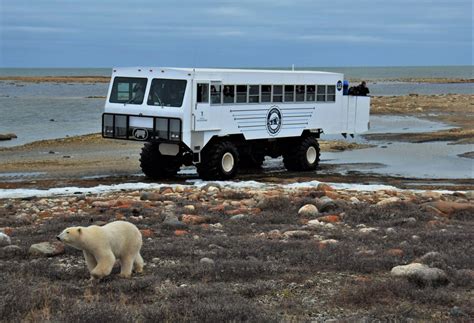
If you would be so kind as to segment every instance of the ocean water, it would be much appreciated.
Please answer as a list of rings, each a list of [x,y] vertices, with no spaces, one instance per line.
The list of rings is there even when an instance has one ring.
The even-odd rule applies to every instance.
[[[86,98],[90,96],[106,96],[108,84],[100,83],[90,84],[68,83],[30,83],[7,81],[0,81],[0,133],[17,133],[18,138],[11,141],[0,141],[0,147],[20,145],[33,141],[100,132],[101,128],[101,116],[105,99]],[[387,81],[395,79],[436,77],[445,78],[472,78],[473,66],[456,66],[454,67],[346,67],[342,68],[318,67],[304,69],[324,70],[332,72],[344,72],[347,78],[356,78],[367,79],[370,90],[372,95],[405,95],[410,93],[427,94],[440,94],[449,93],[474,94],[474,83],[442,84],[410,83]],[[111,68],[0,68],[0,76],[110,76]]]

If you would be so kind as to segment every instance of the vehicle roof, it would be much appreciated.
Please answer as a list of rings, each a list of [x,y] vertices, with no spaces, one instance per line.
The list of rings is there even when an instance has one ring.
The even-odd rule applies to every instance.
[[[176,72],[189,73],[252,73],[275,74],[308,74],[331,75],[340,75],[343,73],[337,73],[320,71],[304,70],[294,70],[264,69],[244,69],[222,68],[189,68],[167,67],[151,67],[119,67],[113,68],[114,72],[117,71],[124,72],[139,71],[137,70],[146,71],[157,71],[162,70],[170,72],[172,71]]]

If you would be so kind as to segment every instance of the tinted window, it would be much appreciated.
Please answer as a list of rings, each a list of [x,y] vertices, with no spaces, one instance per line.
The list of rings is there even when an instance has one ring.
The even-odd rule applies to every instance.
[[[324,85],[318,85],[317,88],[317,101],[322,102],[326,101],[326,86]]]
[[[114,103],[143,104],[144,95],[147,83],[147,78],[136,78],[120,77],[116,77],[113,84],[109,102]]]
[[[259,103],[259,99],[260,93],[259,95],[260,88],[259,90],[259,85],[250,85],[249,88],[249,103]]]
[[[162,106],[171,107],[181,107],[183,100],[186,88],[187,80],[161,79],[153,79],[151,85],[150,91],[147,104],[150,105]]]
[[[237,85],[236,87],[237,93],[236,102],[239,103],[246,103],[247,101],[247,85]]]
[[[306,88],[306,101],[315,101],[315,85],[307,85]]]
[[[211,103],[214,104],[220,104],[221,102],[221,85],[211,85]]]
[[[197,102],[200,103],[208,103],[209,101],[209,85],[206,83],[201,83],[197,84]]]
[[[336,92],[336,87],[333,85],[328,85],[327,88],[327,101],[331,102],[335,102]]]
[[[273,88],[273,102],[283,102],[283,86],[281,85],[274,85]]]
[[[294,86],[292,85],[285,85],[285,102],[293,102],[294,100]]]
[[[261,85],[261,102],[271,102],[271,85]]]
[[[223,102],[226,103],[234,103],[235,101],[235,86],[233,85],[224,85],[223,94]]]
[[[297,85],[296,88],[296,101],[299,102],[303,102],[305,99],[305,86],[303,85]]]

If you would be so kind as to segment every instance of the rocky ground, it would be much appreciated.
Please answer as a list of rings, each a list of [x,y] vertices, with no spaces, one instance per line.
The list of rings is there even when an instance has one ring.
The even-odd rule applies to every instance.
[[[260,189],[227,187],[211,183],[203,187],[176,185],[153,191],[128,191],[98,195],[78,195],[46,198],[0,199],[0,282],[0,315],[3,321],[198,321],[207,322],[230,321],[254,321],[397,320],[470,320],[474,318],[473,304],[474,254],[473,191],[446,194],[430,191],[420,192],[383,190],[372,192],[337,190],[323,183],[316,188],[292,188],[270,185]],[[111,276],[99,283],[91,284],[82,254],[55,241],[55,236],[66,227],[76,225],[103,224],[117,219],[130,221],[138,226],[144,237],[142,254],[146,262],[145,272],[130,279],[119,279],[117,267]]]

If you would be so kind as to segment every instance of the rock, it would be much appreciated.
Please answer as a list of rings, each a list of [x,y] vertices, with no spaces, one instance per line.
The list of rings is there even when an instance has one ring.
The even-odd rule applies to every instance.
[[[449,312],[450,316],[457,317],[469,317],[469,315],[460,308],[457,306],[455,306],[451,308]]]
[[[425,198],[427,198],[433,200],[439,200],[441,198],[442,194],[437,192],[431,191],[426,191],[422,193],[421,192],[421,196]]]
[[[319,185],[318,183],[317,190],[320,191],[326,191],[324,192],[330,191],[334,191],[334,187],[333,189],[330,185],[324,183],[320,183]]]
[[[318,219],[319,221],[329,223],[337,223],[342,221],[338,215],[325,215],[327,216],[319,217]]]
[[[17,138],[17,135],[13,133],[8,133],[6,134],[0,134],[0,141],[9,140]]]
[[[242,214],[238,214],[233,216],[229,219],[233,221],[244,219],[248,217],[248,215]]]
[[[282,238],[283,236],[280,231],[281,230],[275,229],[268,232],[267,237],[268,239],[277,240]]]
[[[187,213],[194,213],[195,211],[195,206],[193,205],[186,205],[185,204],[184,209]]]
[[[183,236],[188,234],[188,231],[184,230],[175,230],[174,233],[175,236]]]
[[[348,200],[353,204],[357,204],[360,203],[360,200],[356,197],[352,197]]]
[[[412,264],[397,266],[391,269],[391,273],[393,276],[400,277],[405,277],[405,278],[426,284],[447,283],[448,279],[446,273],[442,270],[438,268],[431,268],[425,264],[417,263],[410,263]]]
[[[170,214],[166,214],[165,218],[162,224],[164,227],[172,229],[182,229],[187,227],[187,225],[179,220],[174,214],[168,213]]]
[[[209,217],[196,215],[194,215],[186,214],[182,216],[182,222],[189,225],[197,225],[207,223],[211,222]]]
[[[327,240],[322,240],[317,242],[318,249],[321,250],[337,245],[339,242],[338,240],[332,239],[325,239]]]
[[[287,239],[309,239],[310,237],[310,232],[301,230],[295,230],[293,231],[287,231],[283,233],[283,236]]]
[[[470,200],[474,200],[474,190],[470,190],[468,191],[467,191],[464,193],[467,199]]]
[[[394,196],[394,197],[387,198],[382,200],[375,204],[378,206],[382,206],[394,203],[400,202],[402,200],[398,197]]]
[[[150,229],[144,229],[140,230],[141,233],[143,238],[148,238],[153,236],[154,234],[154,232]]]
[[[203,257],[205,258],[201,258],[200,261],[201,264],[209,265],[213,266],[215,264],[214,260],[210,259],[211,258]]]
[[[162,198],[161,194],[154,192],[142,192],[140,196],[140,200],[158,201],[162,199]]]
[[[393,249],[388,249],[385,253],[390,256],[398,257],[402,257],[404,254],[403,250],[401,249],[395,248],[391,248]]]
[[[221,190],[221,186],[219,184],[215,183],[209,183],[207,184],[200,189],[209,193],[213,193],[218,192]]]
[[[307,226],[313,228],[318,228],[316,227],[325,228],[331,229],[334,228],[334,225],[330,223],[328,223],[322,222],[316,219],[314,220],[312,220],[308,221]]]
[[[64,253],[64,246],[62,243],[58,242],[53,243],[47,242],[41,242],[43,243],[39,243],[31,245],[29,249],[29,254],[33,255],[34,256],[44,256],[49,257],[59,255]]]
[[[320,212],[328,212],[328,211],[336,209],[337,207],[336,203],[330,198],[326,196],[319,199],[319,203],[320,202],[318,206]]]
[[[7,258],[22,254],[22,250],[19,246],[15,245],[9,245],[0,249],[0,258]]]
[[[298,214],[300,216],[309,217],[313,217],[319,214],[319,212],[316,206],[311,204],[306,204],[299,209]]]
[[[360,228],[359,231],[360,233],[367,234],[375,232],[379,231],[378,230],[377,228],[370,227],[366,227],[364,228]]]
[[[425,205],[430,206],[443,213],[447,215],[450,215],[455,212],[460,211],[474,211],[474,205],[470,203],[462,203],[447,201],[437,201],[435,202],[430,202],[425,204]]]
[[[7,246],[11,244],[11,240],[9,236],[6,234],[2,232],[0,232],[0,247],[2,247]]]
[[[397,231],[393,228],[389,227],[391,228],[388,228],[385,230],[386,234],[393,235],[397,233]]]

